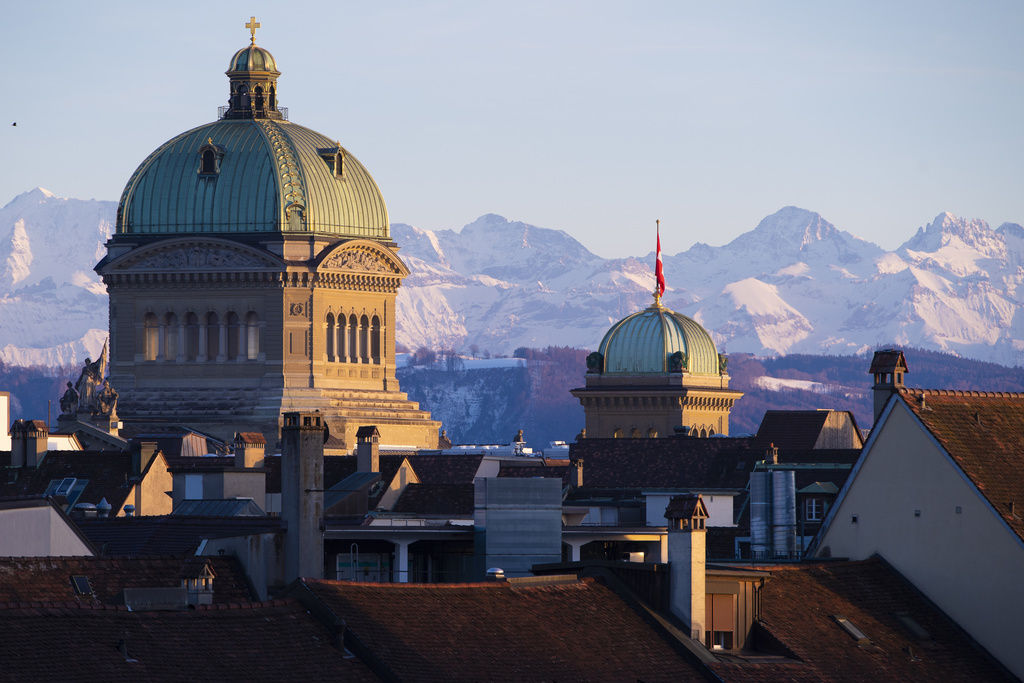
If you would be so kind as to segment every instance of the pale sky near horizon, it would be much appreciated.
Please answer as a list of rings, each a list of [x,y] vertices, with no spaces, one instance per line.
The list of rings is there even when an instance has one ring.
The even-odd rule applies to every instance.
[[[233,52],[249,43],[248,16],[262,23],[255,39],[278,59],[280,104],[290,109],[290,120],[337,139],[371,171],[381,188],[392,220],[435,230],[458,229],[486,212],[567,232],[604,258],[652,252],[654,219],[661,219],[663,251],[674,255],[698,241],[723,245],[785,205],[815,210],[838,227],[892,250],[943,211],[990,223],[1023,222],[1024,2],[636,2],[303,2],[41,2],[6,5],[0,24],[7,122],[0,124],[0,206],[37,185],[64,197],[116,200],[133,170],[153,149],[180,132],[214,119],[227,96],[226,68]]]

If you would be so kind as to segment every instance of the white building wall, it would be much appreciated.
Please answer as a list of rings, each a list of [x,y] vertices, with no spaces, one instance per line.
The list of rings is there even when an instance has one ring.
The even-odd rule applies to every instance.
[[[26,507],[0,510],[0,557],[84,556],[94,555],[88,547],[68,524],[58,511],[48,506]]]
[[[1020,648],[1021,615],[1024,611],[1024,544],[997,516],[995,512],[901,402],[895,403],[838,506],[816,553],[861,560],[878,553],[1019,677],[1024,677],[1024,648]]]

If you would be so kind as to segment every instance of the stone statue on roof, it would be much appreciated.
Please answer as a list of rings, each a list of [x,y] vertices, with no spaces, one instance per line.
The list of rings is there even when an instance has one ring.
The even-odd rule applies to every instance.
[[[74,415],[77,410],[79,403],[79,395],[71,381],[66,382],[67,389],[60,400],[60,406],[63,415]]]
[[[73,388],[77,395],[77,405],[73,412],[86,412],[94,414],[109,414],[109,411],[103,409],[99,401],[99,396],[102,391],[109,390],[104,399],[109,403],[113,391],[104,380],[107,362],[107,344],[105,343],[99,358],[95,362],[87,357],[79,376]],[[71,397],[67,391],[61,400],[62,410],[64,409],[65,397],[71,406]],[[116,391],[112,398],[116,403]],[[69,390],[72,389],[69,382]]]

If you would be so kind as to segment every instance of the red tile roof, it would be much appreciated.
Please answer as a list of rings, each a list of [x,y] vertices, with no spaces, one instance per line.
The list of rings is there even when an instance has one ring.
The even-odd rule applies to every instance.
[[[786,650],[803,662],[754,664],[716,663],[710,666],[724,681],[773,681],[780,680],[853,681],[1006,681],[1006,677],[992,662],[972,647],[950,620],[927,603],[906,581],[887,565],[878,559],[859,562],[824,563],[819,565],[756,567],[773,572],[761,591],[761,622],[755,626],[755,640]],[[844,616],[866,635],[871,644],[861,645],[836,622],[834,616]],[[896,615],[905,614],[926,631],[930,638],[918,639]]]
[[[254,605],[219,605],[179,612],[130,612],[125,609],[96,605],[86,609],[73,603],[8,607],[0,606],[0,620],[5,635],[0,640],[0,678],[7,680],[169,681],[202,680],[298,681],[302,683],[327,680],[354,681],[379,681],[358,659],[348,657],[336,646],[337,635],[307,613],[306,608],[293,601],[278,600]]]
[[[318,601],[346,623],[347,632],[362,642],[397,679],[411,681],[650,681],[688,681],[705,680],[698,670],[609,589],[590,581],[530,586],[507,583],[485,584],[373,584],[304,580],[304,587],[312,594],[301,599]]]
[[[213,599],[215,603],[246,602],[254,599],[247,586],[243,569],[236,558],[219,556],[195,558],[167,557],[130,557],[120,558],[68,557],[0,558],[0,603],[85,601],[115,604],[123,588],[160,588],[180,587],[185,564],[197,560],[210,563],[215,574]],[[77,598],[69,577],[78,575],[87,576],[95,598]]]
[[[970,479],[997,512],[1019,537],[1024,539],[1024,393],[905,389],[899,392],[906,404]]]

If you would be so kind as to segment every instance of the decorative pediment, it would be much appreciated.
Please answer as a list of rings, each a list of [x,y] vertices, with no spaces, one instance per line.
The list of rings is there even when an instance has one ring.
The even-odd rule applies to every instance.
[[[235,246],[229,242],[180,242],[176,240],[171,244],[158,244],[130,252],[108,266],[105,271],[210,271],[278,268],[282,266],[271,255],[264,255],[248,248]]]
[[[363,245],[339,249],[324,259],[320,266],[320,270],[328,269],[363,273],[404,276],[405,272],[397,258],[393,253]]]

